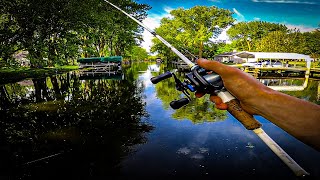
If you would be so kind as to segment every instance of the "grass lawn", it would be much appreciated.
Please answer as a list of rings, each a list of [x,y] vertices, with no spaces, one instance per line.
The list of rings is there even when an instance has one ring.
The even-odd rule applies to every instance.
[[[3,84],[15,82],[28,78],[35,78],[44,77],[56,74],[67,72],[78,69],[78,66],[61,66],[57,67],[53,67],[37,68],[28,68],[24,67],[16,68],[4,67],[0,68],[0,84]]]

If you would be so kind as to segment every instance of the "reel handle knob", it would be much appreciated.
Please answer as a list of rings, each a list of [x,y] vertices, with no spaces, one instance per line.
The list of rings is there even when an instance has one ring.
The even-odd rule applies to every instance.
[[[187,104],[190,102],[188,98],[184,98],[170,102],[170,106],[174,109],[178,109]]]
[[[150,79],[153,84],[156,84],[161,81],[168,78],[172,77],[172,73],[168,71],[167,72],[158,76],[154,77],[153,77]]]

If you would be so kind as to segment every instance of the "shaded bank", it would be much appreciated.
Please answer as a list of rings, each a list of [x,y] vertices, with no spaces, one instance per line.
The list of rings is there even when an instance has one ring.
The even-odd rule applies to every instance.
[[[78,74],[74,72],[67,74],[29,80],[27,84],[8,84],[0,87],[1,106],[0,113],[1,117],[0,138],[0,157],[1,161],[0,170],[1,177],[19,178],[40,177],[45,178],[62,177],[66,174],[73,178],[79,178],[95,176],[117,176],[121,167],[121,160],[134,150],[132,146],[146,142],[145,133],[151,131],[153,127],[141,122],[141,118],[148,116],[141,94],[143,88],[136,85],[137,81],[132,81],[130,77],[124,80],[100,79],[81,80]]]
[[[74,70],[78,69],[78,66],[60,66],[62,67],[46,68],[40,68],[42,69],[36,68],[1,68],[0,71],[0,84],[12,83],[17,82],[24,79],[29,78],[35,78],[44,77],[52,75],[64,73]]]

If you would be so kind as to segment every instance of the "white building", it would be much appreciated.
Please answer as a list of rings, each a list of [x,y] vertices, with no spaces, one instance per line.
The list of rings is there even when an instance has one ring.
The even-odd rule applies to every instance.
[[[222,54],[221,54],[214,57],[214,59],[220,62],[224,62],[229,63],[227,62],[238,63],[243,63],[244,61],[243,59],[237,56],[237,54],[240,52],[227,52]]]
[[[304,61],[307,63],[307,67],[310,67],[311,60],[312,60],[309,55],[294,53],[289,53],[269,52],[253,52],[244,51],[240,52],[234,52],[226,53],[219,55],[215,56],[215,60],[217,60],[221,62],[225,62],[243,63],[238,60],[235,62],[234,59],[236,59],[241,58],[243,62],[247,62],[252,63],[264,61],[274,61],[272,62],[278,61],[282,63],[286,63],[288,61]]]

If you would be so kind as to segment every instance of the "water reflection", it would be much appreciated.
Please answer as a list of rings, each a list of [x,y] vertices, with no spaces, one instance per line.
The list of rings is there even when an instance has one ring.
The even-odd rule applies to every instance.
[[[205,97],[199,99],[195,98],[194,93],[190,95],[194,100],[187,105],[182,107],[183,108],[178,109],[172,114],[172,118],[179,120],[183,120],[186,119],[190,120],[195,124],[199,123],[220,121],[226,119],[226,111],[222,111],[215,108],[211,101],[209,101],[209,96],[206,95]],[[155,88],[157,97],[161,99],[164,109],[169,109],[171,101],[180,99],[184,97],[181,91],[176,90],[176,85],[173,77],[160,82],[156,84]],[[183,80],[185,73],[176,73],[177,78]]]
[[[148,66],[148,70],[151,72],[160,72],[160,64],[153,64]]]
[[[302,86],[304,81],[303,79],[259,79],[260,82],[267,86]]]
[[[275,178],[291,179],[295,179],[294,175],[286,165],[251,131],[246,130],[241,124],[228,113],[225,114],[226,118],[216,118],[221,120],[215,123],[207,122],[217,117],[216,113],[206,118],[205,116],[201,122],[201,116],[194,118],[197,114],[206,114],[213,105],[209,103],[203,106],[203,109],[196,109],[199,105],[191,103],[184,107],[186,110],[182,111],[181,115],[176,118],[177,110],[172,110],[168,104],[173,100],[180,99],[181,93],[175,89],[175,84],[173,79],[167,79],[159,83],[146,89],[147,108],[151,115],[150,121],[156,126],[155,131],[151,132],[151,137],[146,144],[139,147],[139,152],[126,160],[126,168],[124,172],[129,175],[135,175],[143,177],[148,176],[151,178],[157,175],[161,176],[186,177],[193,177],[196,179],[208,178],[212,179],[219,178],[223,179],[240,178],[266,178],[271,179]],[[286,152],[309,172],[314,175],[319,177],[319,171],[318,161],[320,157],[318,152],[305,145],[298,141],[276,126],[260,116],[256,116],[257,120],[262,123],[265,130]],[[298,97],[301,92],[303,98],[317,94],[313,87],[315,84],[318,88],[318,81],[310,80],[309,87],[301,91],[286,92]],[[269,85],[278,86],[298,86],[303,84],[303,80],[288,80],[289,83],[282,79],[271,79]],[[155,76],[165,72],[161,67],[158,73],[151,73]],[[179,74],[179,78],[183,78],[185,74]],[[185,119],[185,121],[177,121],[177,119]],[[195,102],[201,101],[201,99],[196,99]],[[309,99],[313,102],[313,97]]]
[[[80,71],[79,74],[79,78],[80,80],[97,79],[105,79],[120,80],[124,80],[124,74],[122,73],[117,73],[101,72],[84,71]]]
[[[2,177],[15,177],[20,178],[38,176],[61,176],[67,173],[74,178],[92,176],[111,176],[119,173],[121,159],[133,151],[132,146],[146,142],[145,133],[153,130],[151,126],[141,122],[141,117],[148,117],[142,97],[143,86],[138,86],[131,73],[127,73],[128,78],[122,78],[110,79],[110,77],[95,74],[94,77],[82,76],[76,72],[61,75],[29,80],[17,83],[0,86],[1,111],[0,138],[1,155],[0,172]]]
[[[0,117],[0,176],[14,178],[35,177],[50,178],[71,177],[71,179],[87,179],[92,176],[108,177],[113,176],[137,176],[154,178],[155,176],[208,177],[212,179],[218,177],[275,177],[294,178],[292,173],[255,135],[248,131],[225,111],[218,111],[209,100],[205,98],[198,99],[178,110],[172,110],[169,105],[171,101],[181,98],[181,93],[175,89],[174,79],[168,79],[155,85],[150,82],[150,78],[171,69],[160,63],[159,70],[151,67],[147,64],[132,64],[124,69],[124,74],[120,78],[104,74],[98,74],[84,75],[78,72],[44,78],[25,80],[18,83],[8,84],[0,87]],[[261,117],[257,117],[268,134],[309,172],[319,176],[319,153],[304,145]],[[307,88],[298,92],[284,92],[294,96],[318,103],[317,94],[319,87],[319,81],[310,80]],[[301,81],[291,80],[286,85],[301,85]],[[285,85],[276,80],[271,79],[269,85]],[[183,79],[184,73],[178,74],[179,79]]]
[[[297,97],[301,99],[304,99],[317,104],[320,104],[320,100],[319,96],[320,92],[320,80],[315,80],[309,79],[307,82],[306,79],[297,79],[293,78],[289,79],[279,79],[271,78],[269,79],[259,79],[260,82],[267,86],[271,88],[292,96]],[[306,84],[307,86],[304,85]]]

